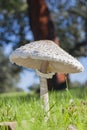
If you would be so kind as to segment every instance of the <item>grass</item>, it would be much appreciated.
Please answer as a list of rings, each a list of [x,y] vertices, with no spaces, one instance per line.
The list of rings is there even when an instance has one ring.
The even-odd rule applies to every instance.
[[[79,88],[71,89],[70,91],[66,91],[54,92],[49,93],[50,103],[50,119],[46,122],[44,119],[45,114],[43,110],[43,106],[40,100],[38,95],[32,95],[24,93],[6,94],[1,94],[0,97],[0,122],[7,121],[17,121],[17,130],[66,130],[69,125],[73,125],[74,126],[79,130],[86,130],[87,128],[87,89],[86,87],[84,88]]]

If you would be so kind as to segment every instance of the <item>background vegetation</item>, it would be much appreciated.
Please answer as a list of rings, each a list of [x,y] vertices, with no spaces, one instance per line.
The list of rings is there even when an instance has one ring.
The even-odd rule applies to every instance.
[[[22,70],[22,68],[16,66],[9,63],[8,57],[12,50],[20,46],[28,43],[33,40],[34,40],[34,36],[33,36],[30,24],[30,17],[29,13],[30,5],[33,4],[32,8],[34,5],[34,1],[28,0],[27,1],[23,0],[19,1],[21,0],[12,1],[14,0],[5,1],[7,0],[1,0],[0,3],[0,82],[0,92],[7,92],[9,91],[20,90],[16,87],[19,80],[20,79],[19,74]],[[51,18],[55,26],[56,32],[56,36],[59,38],[60,42],[60,46],[61,46],[67,51],[74,56],[79,57],[87,56],[87,9],[87,1],[85,0],[61,0],[63,1],[57,0],[47,0],[45,1],[49,10],[51,14]],[[5,53],[5,48],[8,47],[8,53]],[[37,0],[37,4],[41,1]]]

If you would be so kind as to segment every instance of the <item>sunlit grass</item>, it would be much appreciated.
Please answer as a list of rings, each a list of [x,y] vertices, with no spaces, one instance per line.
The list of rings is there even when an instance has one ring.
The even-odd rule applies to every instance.
[[[0,96],[0,122],[7,121],[17,121],[17,130],[66,130],[69,125],[71,124],[75,126],[78,130],[86,130],[87,128],[87,95],[86,97],[87,92],[87,88],[77,88],[69,90],[69,94],[67,91],[54,92],[50,92],[49,94],[50,104],[50,119],[46,122],[44,119],[45,114],[43,110],[43,106],[39,98],[39,95],[32,95],[24,93],[9,94],[5,94]]]

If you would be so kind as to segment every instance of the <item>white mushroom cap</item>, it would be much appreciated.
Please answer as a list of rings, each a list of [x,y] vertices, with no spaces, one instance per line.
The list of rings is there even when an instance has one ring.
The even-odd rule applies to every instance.
[[[47,73],[51,72],[60,73],[74,73],[81,72],[85,69],[84,68],[79,61],[78,61],[73,57],[66,52],[56,44],[52,41],[48,40],[39,40],[41,41],[36,41],[29,44],[27,44],[23,46],[22,46],[14,51],[10,56],[10,60],[12,63],[16,63],[17,65],[22,66],[29,68],[36,69],[40,70],[41,65],[43,61],[48,61],[49,63],[47,69]]]

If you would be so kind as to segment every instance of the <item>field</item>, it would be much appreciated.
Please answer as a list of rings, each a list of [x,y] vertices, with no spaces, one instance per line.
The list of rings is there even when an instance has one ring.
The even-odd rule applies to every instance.
[[[47,121],[43,120],[46,115],[43,110],[43,106],[40,100],[39,95],[35,94],[18,93],[8,94],[1,94],[0,97],[0,122],[9,121],[16,121],[17,123],[17,130],[68,130],[66,129],[70,126],[69,125],[75,126],[77,129],[78,130],[87,130],[87,88],[85,87],[81,88],[76,88],[68,90],[56,92],[51,92],[49,93],[50,107],[50,119]],[[0,130],[4,130],[2,129],[4,128],[0,129]]]

